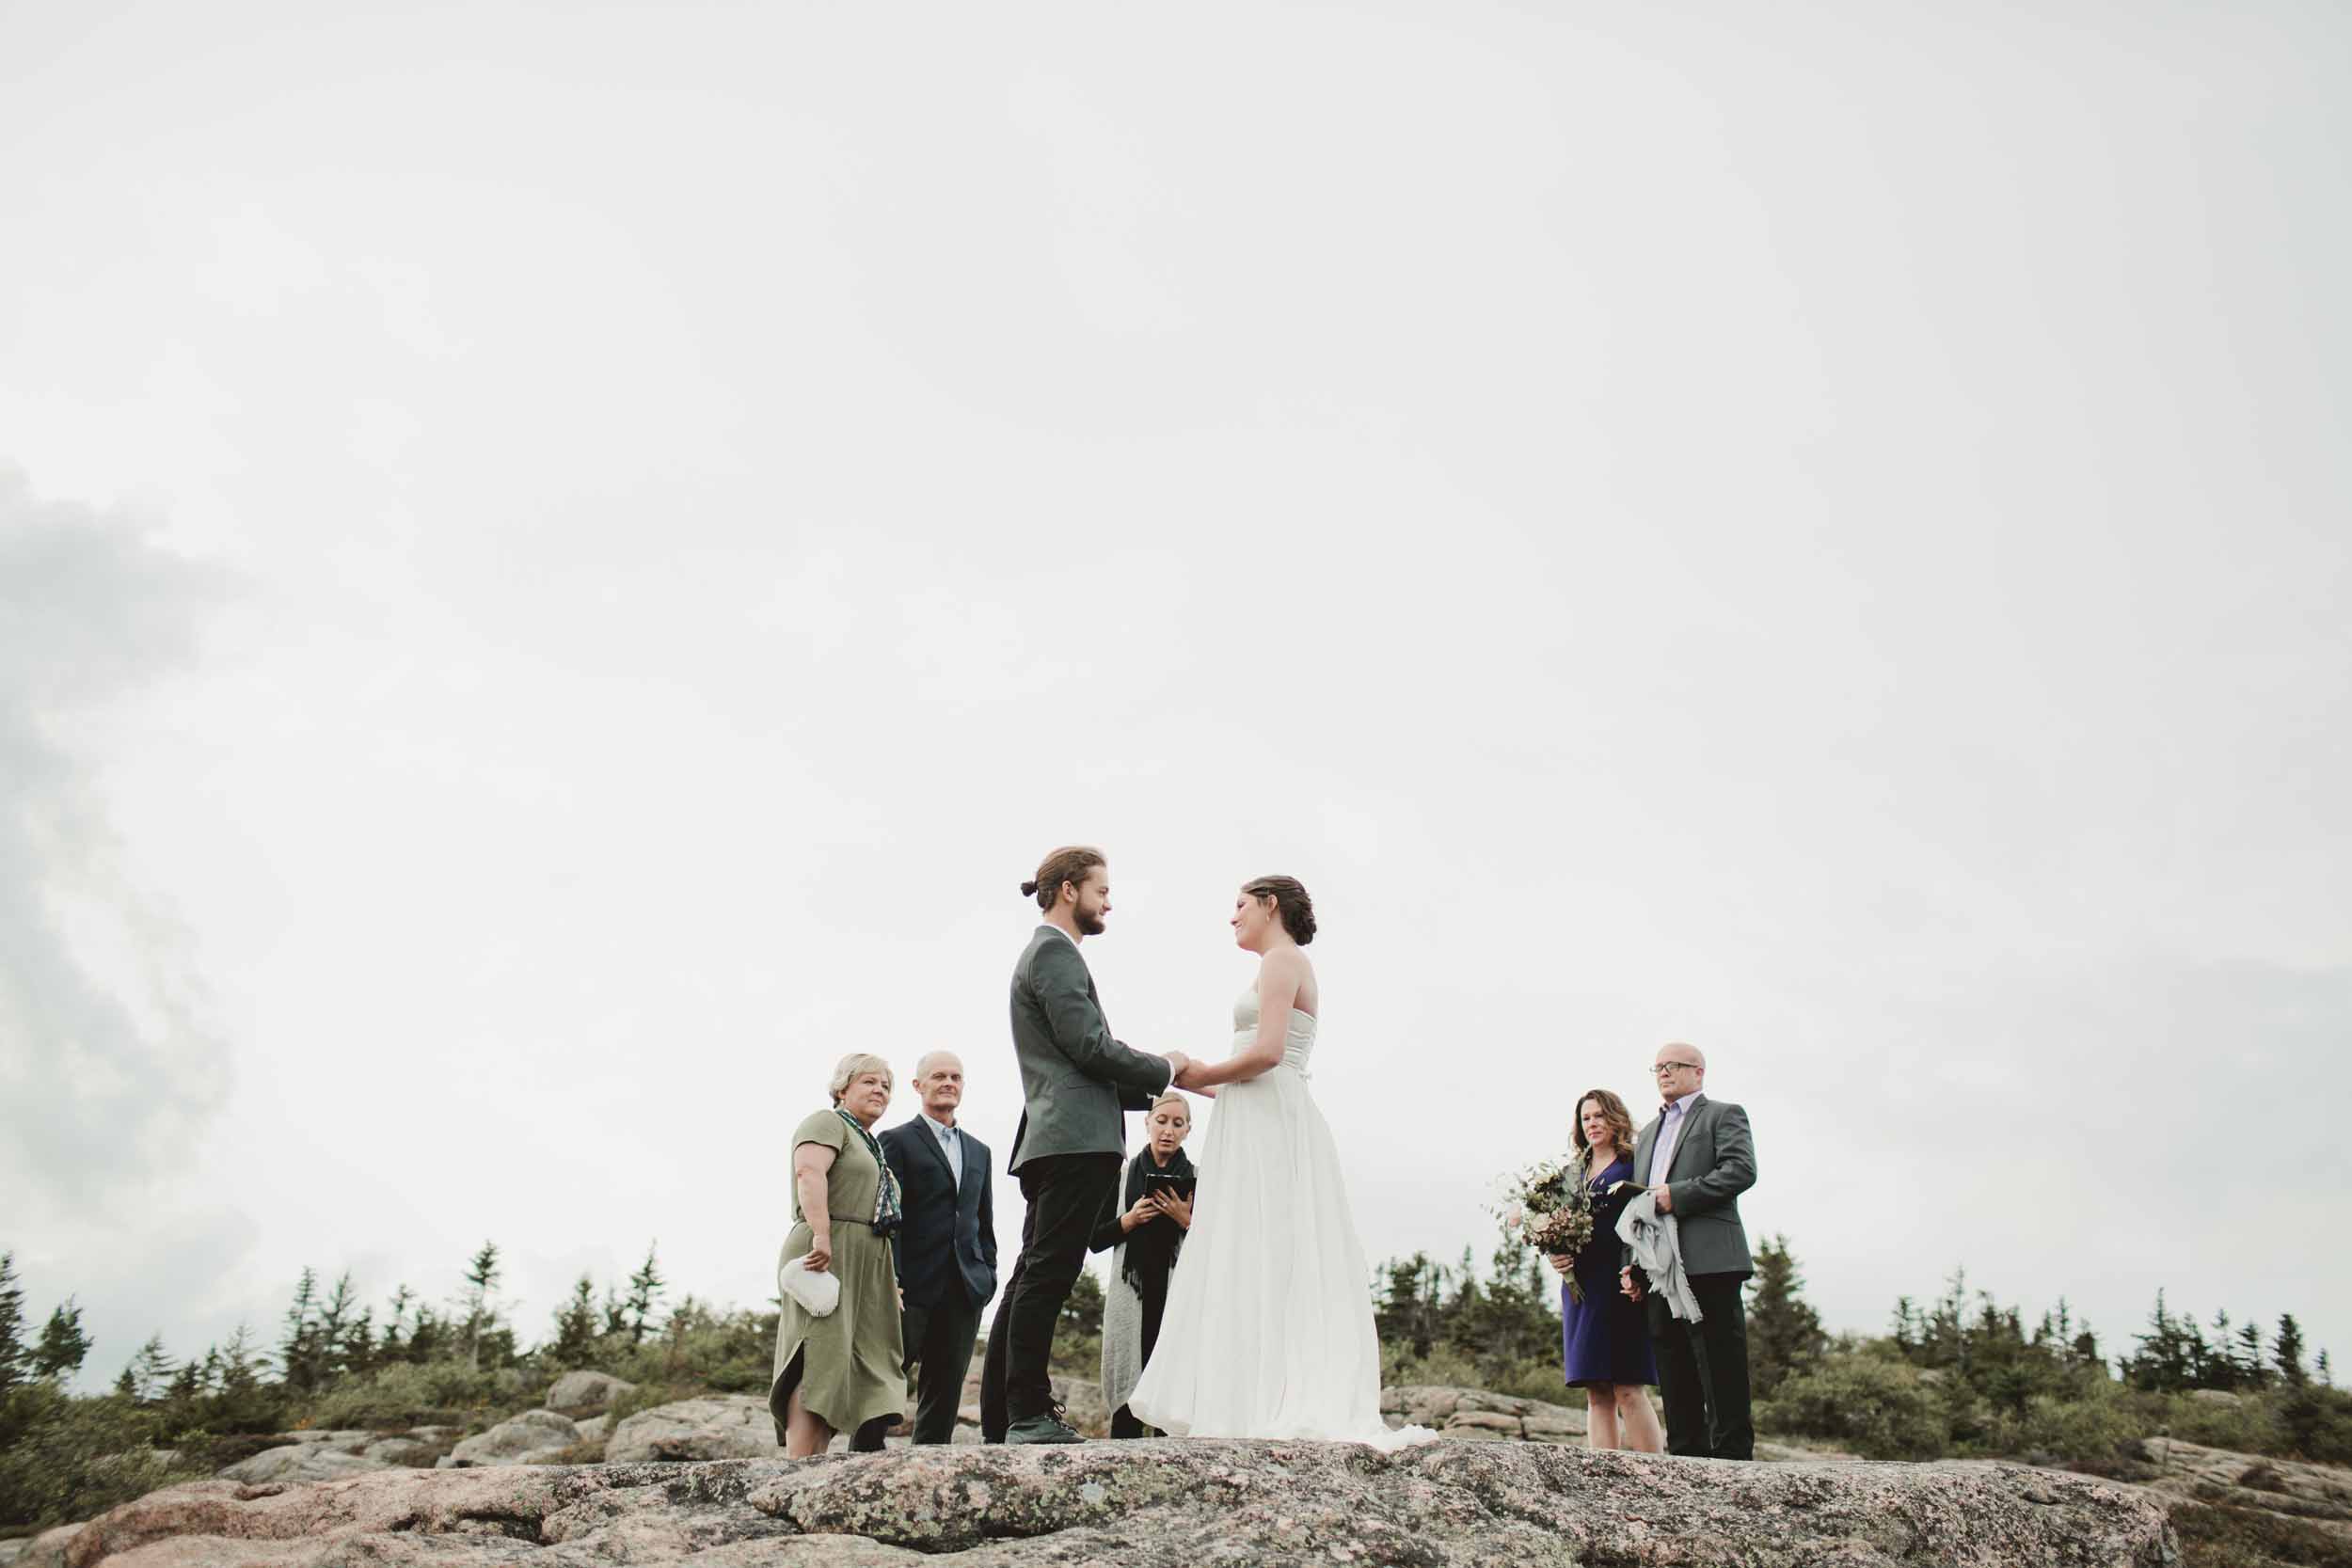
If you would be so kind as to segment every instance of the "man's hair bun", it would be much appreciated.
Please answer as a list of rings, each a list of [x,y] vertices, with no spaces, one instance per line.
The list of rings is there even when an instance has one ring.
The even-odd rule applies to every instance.
[[[1106,864],[1105,856],[1097,848],[1073,846],[1056,849],[1043,860],[1032,879],[1022,883],[1022,895],[1035,899],[1041,911],[1050,913],[1056,906],[1063,883],[1084,884],[1093,867]]]

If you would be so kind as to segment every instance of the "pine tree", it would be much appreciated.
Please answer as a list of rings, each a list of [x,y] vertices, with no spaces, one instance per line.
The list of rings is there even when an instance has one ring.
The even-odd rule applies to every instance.
[[[0,1398],[5,1398],[30,1371],[29,1358],[23,1338],[23,1293],[13,1265],[12,1253],[0,1253]]]
[[[1897,1348],[1908,1358],[1918,1347],[1924,1336],[1916,1307],[1908,1294],[1899,1296],[1890,1326],[1890,1337]]]
[[[2255,1390],[2270,1382],[2270,1357],[2263,1347],[2263,1324],[2255,1319],[2247,1319],[2237,1332],[2237,1353],[2233,1358],[2237,1366],[2237,1379]]]
[[[82,1367],[93,1343],[83,1329],[81,1309],[71,1296],[67,1302],[54,1309],[32,1356],[35,1375],[51,1378],[69,1378]]]
[[[313,1376],[320,1386],[330,1384],[342,1369],[348,1351],[348,1337],[357,1304],[348,1270],[340,1276],[320,1308],[313,1350]]]
[[[1802,1299],[1803,1276],[1784,1234],[1764,1241],[1755,1255],[1756,1271],[1747,1284],[1753,1297],[1746,1309],[1753,1393],[1758,1398],[1771,1398],[1785,1381],[1818,1365],[1828,1342],[1816,1310]]]
[[[160,1334],[151,1336],[135,1355],[125,1373],[132,1396],[142,1402],[154,1399],[167,1388],[176,1370],[163,1344]]]
[[[1376,1333],[1381,1343],[1405,1347],[1414,1358],[1426,1358],[1434,1349],[1441,1323],[1447,1270],[1419,1251],[1409,1258],[1391,1259],[1382,1266],[1383,1283],[1378,1289],[1375,1314]]]
[[[2226,1389],[2233,1387],[2239,1381],[2239,1364],[2232,1350],[2232,1320],[2226,1309],[2217,1309],[2212,1326],[2214,1331],[2213,1353],[2201,1368],[2196,1380],[2198,1386]]]
[[[379,1359],[374,1333],[372,1307],[363,1307],[350,1323],[337,1355],[338,1363],[346,1373],[364,1376],[374,1370]]]
[[[570,1297],[555,1313],[557,1338],[549,1354],[559,1366],[569,1369],[588,1366],[597,1334],[597,1314],[591,1276],[584,1273],[577,1280]]]
[[[2329,1356],[2326,1349],[2322,1349],[2318,1354],[2314,1366],[2314,1373],[2318,1382],[2324,1386],[2332,1388],[2333,1385]]]
[[[415,1298],[410,1289],[404,1284],[397,1288],[389,1302],[390,1314],[377,1350],[377,1359],[387,1362],[408,1358],[404,1344],[404,1335]]]
[[[304,1266],[293,1300],[286,1314],[284,1334],[279,1346],[278,1358],[287,1386],[300,1395],[315,1392],[322,1382],[318,1353],[317,1276],[314,1268]]]
[[[2303,1365],[2303,1342],[2300,1327],[2292,1313],[2280,1315],[2273,1348],[2273,1357],[2281,1380],[2290,1387],[2301,1387],[2309,1382],[2309,1375]]]
[[[626,1302],[631,1346],[641,1343],[651,1323],[656,1302],[667,1285],[657,1269],[655,1243],[650,1243],[644,1264],[628,1279],[629,1292]]]
[[[469,1370],[479,1371],[481,1344],[498,1316],[494,1292],[501,1271],[496,1243],[486,1241],[470,1260],[464,1276],[468,1288],[460,1301],[466,1311],[461,1331],[466,1344]]]
[[[603,1296],[600,1309],[603,1317],[603,1333],[616,1335],[626,1332],[628,1326],[626,1307],[612,1287],[608,1286]]]

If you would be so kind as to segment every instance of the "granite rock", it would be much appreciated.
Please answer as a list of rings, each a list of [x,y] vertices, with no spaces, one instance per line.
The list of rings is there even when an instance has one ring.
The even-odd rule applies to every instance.
[[[1733,1465],[1516,1442],[1434,1442],[1386,1455],[1355,1444],[1152,1440],[1061,1448],[938,1446],[862,1456],[433,1471],[388,1469],[328,1483],[246,1485],[219,1479],[167,1489],[38,1542],[18,1568],[325,1568],[346,1563],[574,1568],[694,1561],[714,1568],[776,1564],[907,1565],[946,1555],[961,1568],[1107,1561],[1136,1568],[1302,1561],[1346,1565],[1641,1564],[1648,1568],[1930,1568],[2047,1562],[2158,1568],[2177,1561],[2177,1545],[2156,1499],[2142,1491],[2069,1475],[1990,1463]]]

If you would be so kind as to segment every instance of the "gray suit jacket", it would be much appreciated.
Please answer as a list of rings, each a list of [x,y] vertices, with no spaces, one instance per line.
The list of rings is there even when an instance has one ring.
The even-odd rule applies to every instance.
[[[1753,1139],[1743,1107],[1715,1101],[1694,1094],[1674,1150],[1670,1169],[1654,1180],[1649,1168],[1661,1119],[1654,1117],[1637,1134],[1632,1180],[1645,1186],[1664,1185],[1669,1188],[1683,1264],[1690,1275],[1753,1274],[1753,1263],[1737,1204],[1738,1195],[1755,1184],[1756,1171]]]
[[[1089,971],[1075,943],[1054,927],[1041,925],[1022,955],[1013,974],[1010,1000],[1011,1031],[1024,1087],[1025,1111],[1011,1148],[1009,1169],[1016,1173],[1030,1160],[1073,1153],[1123,1154],[1123,1110],[1143,1108],[1170,1083],[1171,1068],[1167,1058],[1140,1053],[1111,1037]]]

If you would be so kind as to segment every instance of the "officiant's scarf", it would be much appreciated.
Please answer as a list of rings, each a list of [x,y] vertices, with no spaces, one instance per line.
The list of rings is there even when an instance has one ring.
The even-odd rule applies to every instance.
[[[1164,1278],[1175,1263],[1185,1234],[1184,1228],[1164,1215],[1131,1231],[1124,1244],[1122,1275],[1139,1290],[1146,1275]],[[1133,1207],[1142,1197],[1145,1173],[1151,1170],[1168,1177],[1195,1177],[1194,1164],[1180,1148],[1165,1166],[1156,1165],[1148,1146],[1131,1163],[1123,1194],[1122,1212]]]
[[[836,1108],[836,1113],[862,1140],[876,1162],[880,1173],[875,1208],[871,1227],[877,1234],[890,1235],[898,1228],[902,1219],[902,1204],[898,1182],[877,1140],[869,1131],[848,1113]]]

